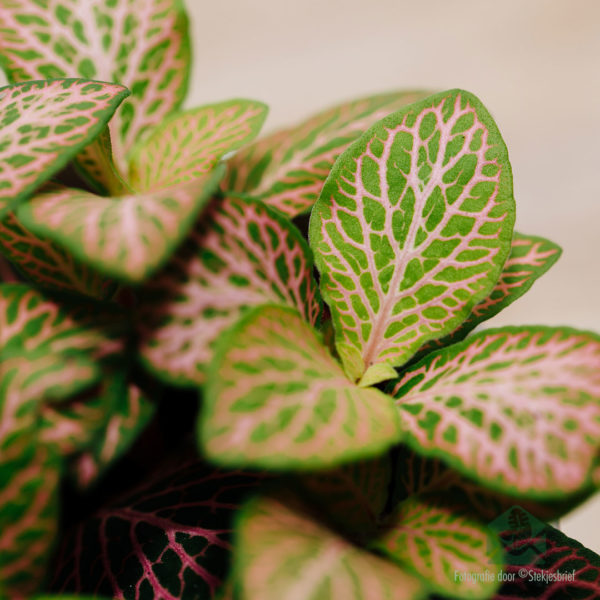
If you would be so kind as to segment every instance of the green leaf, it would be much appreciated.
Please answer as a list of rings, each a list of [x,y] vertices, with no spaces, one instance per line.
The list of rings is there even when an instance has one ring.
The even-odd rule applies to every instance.
[[[498,568],[491,560],[501,552],[500,542],[494,534],[476,522],[455,513],[447,507],[420,498],[412,498],[403,502],[398,508],[386,531],[372,546],[391,559],[422,578],[432,590],[452,598],[483,599],[489,598],[498,587]]]
[[[313,116],[297,126],[271,134],[238,153],[230,159],[228,175],[222,187],[226,190],[246,193],[276,208],[290,217],[309,211],[317,199],[336,158],[371,125],[400,108],[428,96],[430,92],[414,91],[398,91],[364,98],[344,103]]]
[[[130,166],[130,181],[135,188],[143,191],[160,189],[196,179],[213,169],[219,159],[227,153],[238,149],[256,137],[262,126],[269,110],[264,104],[251,100],[237,99],[193,109],[171,115],[167,120],[153,130],[151,136],[137,147],[133,154]]]
[[[401,568],[351,544],[322,525],[306,506],[287,495],[267,496],[251,501],[242,511],[237,524],[234,571],[242,589],[242,597],[247,600],[315,599],[324,600],[337,600],[347,598],[358,600],[382,599],[403,600],[422,598],[424,594],[422,583]]]
[[[310,240],[321,276],[321,292],[330,307],[336,332],[336,348],[349,371],[372,383],[381,363],[401,367],[425,342],[453,331],[471,312],[472,308],[492,290],[510,249],[514,212],[511,171],[505,146],[496,125],[478,99],[466,91],[453,90],[430,97],[397,112],[375,125],[337,159],[311,215]]]
[[[126,173],[126,154],[148,129],[161,123],[167,115],[180,105],[186,93],[189,72],[190,54],[187,17],[181,0],[140,0],[125,3],[112,0],[42,0],[5,0],[0,11],[0,51],[3,56],[3,66],[10,81],[64,77],[80,77],[120,83],[131,90],[131,96],[117,113],[110,125],[116,162],[121,172]]]
[[[525,327],[488,330],[429,355],[415,366],[408,369],[390,388],[399,410],[406,443],[425,456],[438,457],[466,475],[493,489],[534,499],[555,498],[580,491],[588,484],[600,443],[600,336],[565,328]]]
[[[100,133],[119,105],[129,92],[120,85],[77,79],[57,79],[50,81],[36,81],[0,88],[0,217],[14,207],[64,166]]]
[[[153,478],[131,493],[107,505],[65,537],[58,556],[54,589],[63,591],[105,595],[112,598],[159,598],[170,599],[186,598],[213,599],[227,573],[231,550],[232,519],[248,493],[252,493],[262,478],[248,473],[217,471],[195,460],[158,467]]]
[[[468,319],[449,335],[437,340],[433,340],[420,350],[416,357],[422,357],[435,348],[443,347],[462,340],[476,327],[481,323],[493,317],[527,292],[539,277],[548,271],[560,257],[562,251],[560,247],[554,243],[541,237],[526,235],[515,232],[513,238],[511,246],[511,252],[498,281],[495,285],[489,296],[476,305]]]
[[[138,195],[133,194],[121,197],[105,197],[74,189],[65,189],[38,195],[21,206],[17,214],[18,219],[35,234],[46,237],[65,248],[78,260],[115,279],[138,283],[144,280],[165,263],[171,254],[188,233],[200,211],[216,188],[223,172],[218,168],[193,182],[162,190]]]
[[[271,305],[264,305],[250,311],[222,335],[214,360],[209,369],[198,432],[201,445],[206,456],[214,461],[227,466],[248,466],[275,469],[305,469],[330,467],[359,458],[366,458],[382,453],[399,438],[395,410],[389,398],[377,390],[359,388],[349,381],[336,361],[332,358],[316,333],[293,308]]]
[[[23,226],[11,211],[0,224],[0,250],[27,280],[42,288],[78,293],[95,298],[104,299],[110,296],[114,290],[115,284],[110,280],[100,275],[85,265],[75,260],[71,254],[55,243],[46,238],[37,236]]]
[[[177,385],[202,384],[217,341],[222,332],[236,321],[245,308],[265,303],[288,304],[298,309],[307,322],[315,325],[320,315],[320,296],[313,275],[312,253],[300,233],[289,221],[258,201],[233,198],[214,198],[184,245],[162,272],[147,283],[140,295],[139,317],[140,353],[145,363],[160,377]]]

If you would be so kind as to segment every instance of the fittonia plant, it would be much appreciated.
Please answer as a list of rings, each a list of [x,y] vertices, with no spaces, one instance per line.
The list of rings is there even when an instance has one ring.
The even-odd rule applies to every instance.
[[[0,597],[45,597],[53,592],[122,598],[287,600],[455,598],[591,598],[600,596],[600,558],[549,526],[514,537],[514,523],[492,527],[514,504],[543,520],[557,519],[593,493],[600,480],[600,337],[589,332],[538,326],[472,330],[521,296],[559,258],[560,248],[545,239],[514,232],[515,210],[509,157],[497,125],[480,101],[467,91],[389,93],[342,104],[293,127],[254,142],[267,114],[264,104],[242,98],[182,111],[188,78],[190,50],[186,15],[179,0],[5,0],[0,8],[0,52],[10,85],[0,91],[0,249],[10,264],[0,288]],[[520,576],[513,551],[534,544],[541,550],[524,564],[534,573],[573,571],[572,580],[531,582]],[[200,395],[196,430],[190,401]]]

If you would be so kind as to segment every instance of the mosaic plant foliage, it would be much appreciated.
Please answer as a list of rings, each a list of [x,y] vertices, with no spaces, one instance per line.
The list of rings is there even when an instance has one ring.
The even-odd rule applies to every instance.
[[[369,600],[373,598],[385,598],[391,600],[406,600],[424,597],[423,585],[418,580],[399,567],[348,542],[320,523],[307,507],[296,501],[293,496],[281,494],[257,499],[245,507],[238,521],[235,560],[235,572],[240,574],[242,597],[248,600],[268,600],[316,598],[320,600],[336,600],[340,598],[352,598],[358,600]]]
[[[318,335],[294,309],[275,305],[264,305],[249,312],[221,336],[220,344],[209,370],[198,431],[203,453],[212,460],[226,466],[284,469],[322,468],[381,453],[398,440],[398,427],[396,411],[389,397],[378,390],[360,388],[350,381],[322,343]]]
[[[198,213],[207,202],[217,186],[222,174],[221,168],[216,170],[191,183],[144,194],[132,194],[121,197],[106,197],[75,189],[65,189],[38,195],[20,207],[17,217],[25,226],[36,234],[50,239],[72,253],[74,257],[111,277],[136,283],[142,281],[164,264],[168,257],[189,231]]]
[[[228,174],[223,186],[225,190],[245,193],[274,207],[290,217],[309,211],[317,199],[324,183],[336,159],[352,142],[377,121],[402,107],[428,96],[428,92],[414,91],[402,91],[373,96],[341,104],[316,115],[297,126],[277,132],[262,139],[238,153],[230,160]]]
[[[331,310],[336,331],[336,346],[349,374],[370,383],[392,377],[394,366],[401,366],[427,341],[453,331],[470,313],[474,305],[489,294],[499,275],[510,248],[514,211],[511,172],[506,149],[497,127],[481,103],[467,91],[455,90],[438,94],[395,113],[374,126],[338,158],[311,215],[310,240],[321,276],[321,291]]]
[[[70,303],[46,296],[41,292],[24,284],[1,284],[0,289],[0,346],[4,353],[26,352],[53,353],[80,353],[92,359],[105,361],[118,359],[123,351],[127,326],[121,313],[105,305],[101,307],[93,302],[85,303],[80,298]]]
[[[109,296],[114,290],[114,283],[110,280],[91,269],[86,265],[75,260],[72,255],[57,244],[48,239],[35,235],[24,226],[11,211],[0,224],[0,250],[27,280],[39,287],[70,292],[74,292],[95,298],[103,299]]]
[[[559,530],[548,525],[536,535],[514,535],[514,531],[504,531],[505,548],[510,559],[511,553],[522,555],[525,549],[536,548],[540,551],[530,553],[532,560],[524,566],[507,563],[505,570],[512,577],[500,589],[493,600],[510,600],[525,598],[533,598],[541,600],[552,600],[560,598],[577,598],[583,600],[592,600],[600,595],[600,556],[584,547],[578,542],[568,537]]]
[[[160,125],[154,128],[151,135],[134,152],[130,166],[130,181],[135,188],[143,191],[161,189],[197,179],[213,168],[218,160],[227,153],[236,150],[256,137],[263,124],[268,112],[267,106],[257,101],[239,99],[206,106],[175,114]]]
[[[490,565],[491,560],[501,549],[500,543],[493,533],[475,521],[456,514],[453,510],[426,500],[413,497],[401,503],[386,531],[373,545],[391,559],[425,579],[433,590],[453,598],[489,598],[498,586],[497,580],[481,580],[474,578],[456,578],[456,573],[477,573],[487,570],[491,573],[498,572],[500,566]]]
[[[37,187],[57,172],[87,144],[99,134],[129,92],[120,85],[77,79],[57,79],[52,81],[34,81],[6,87],[0,89],[0,216],[4,216],[8,211],[34,192]]]
[[[255,200],[228,197],[213,199],[183,247],[160,273],[145,285],[140,304],[140,352],[145,362],[157,373],[168,381],[178,384],[202,384],[217,341],[224,330],[233,325],[245,308],[265,303],[277,302],[295,307],[309,324],[316,325],[320,312],[320,296],[313,275],[313,260],[307,244],[293,225],[270,208]]]
[[[186,94],[190,57],[187,19],[181,0],[89,0],[83,3],[76,0],[5,0],[0,9],[0,52],[9,81],[18,82],[34,79],[77,77],[120,83],[131,90],[131,96],[111,121],[112,143],[117,165],[122,172],[126,172],[126,156],[138,139],[151,127],[161,123],[168,114],[179,106]]]
[[[471,331],[481,323],[493,317],[528,291],[536,280],[552,267],[561,255],[561,248],[553,242],[537,236],[526,235],[514,232],[509,258],[504,265],[503,270],[491,293],[474,307],[468,319],[449,335],[437,340],[433,340],[420,350],[418,356],[424,356],[428,351],[460,341]]]
[[[53,588],[65,592],[78,592],[126,599],[159,598],[165,600],[184,598],[214,598],[228,568],[233,514],[243,499],[257,484],[257,478],[251,474],[215,471],[196,462],[170,467],[130,496],[102,510],[80,526],[62,547]]]
[[[517,493],[522,497],[549,498],[575,491],[587,483],[600,441],[600,338],[594,334],[562,328],[527,327],[490,330],[472,336],[463,342],[435,352],[405,372],[391,388],[399,411],[406,442],[420,453],[441,458],[465,474],[492,488]]]

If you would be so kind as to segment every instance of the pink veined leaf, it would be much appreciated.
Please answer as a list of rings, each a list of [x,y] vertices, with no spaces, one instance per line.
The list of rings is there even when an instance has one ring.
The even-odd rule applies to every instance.
[[[501,551],[501,545],[495,533],[474,520],[455,513],[452,509],[424,498],[413,497],[401,503],[388,523],[385,532],[371,545],[387,557],[423,579],[431,589],[446,596],[458,599],[488,599],[498,588],[498,572],[501,565],[494,565],[493,560]],[[457,577],[456,574],[480,574],[490,572],[489,578]]]
[[[24,284],[1,284],[0,289],[0,347],[5,352],[28,352],[61,353],[66,351],[77,354],[83,354],[95,360],[107,360],[120,356],[123,351],[127,327],[124,317],[114,308],[92,302],[85,302],[79,299],[71,303],[64,301],[59,303],[41,292]]]
[[[19,279],[16,273],[11,264],[5,257],[0,254],[0,282],[5,283],[18,283]]]
[[[52,241],[35,235],[23,226],[11,211],[0,224],[0,249],[26,279],[40,287],[45,288],[78,293],[100,299],[108,298],[114,290],[115,284],[110,280],[102,276],[85,265],[75,260],[71,254]]]
[[[132,94],[110,123],[112,142],[117,165],[122,173],[126,173],[126,156],[133,146],[148,129],[161,123],[168,114],[180,105],[186,93],[189,70],[190,54],[187,17],[181,0],[137,0],[133,2],[115,2],[111,0],[42,0],[4,0],[0,9],[0,51],[3,56],[3,65],[10,81],[66,77],[84,77],[98,80],[118,82],[131,90]]]
[[[139,312],[140,352],[143,360],[157,375],[174,384],[195,385],[205,382],[206,368],[212,357],[215,344],[224,330],[234,324],[245,308],[260,304],[274,302],[290,305],[298,309],[308,323],[315,325],[320,315],[320,296],[313,275],[313,263],[311,251],[299,232],[289,221],[258,201],[228,197],[213,199],[185,244],[162,272],[148,282],[141,295]]]
[[[336,158],[356,139],[374,123],[402,107],[428,96],[430,92],[414,91],[399,91],[364,98],[344,103],[313,116],[297,126],[276,132],[259,140],[230,159],[228,174],[222,185],[224,190],[247,193],[278,209],[290,218],[310,210],[315,202]]]
[[[415,366],[408,369],[390,388],[401,416],[401,426],[407,444],[424,455],[440,458],[464,474],[493,489],[533,499],[550,499],[578,492],[587,486],[600,443],[600,338],[594,334],[565,328],[526,327],[490,330],[469,337],[465,341],[432,353]]]
[[[62,544],[53,588],[66,592],[80,592],[117,598],[143,599],[148,597],[174,600],[188,597],[213,599],[227,571],[231,547],[232,519],[243,498],[255,488],[260,478],[247,473],[217,471],[195,462],[160,471],[155,479],[124,499],[102,510],[78,527]]]
[[[0,216],[3,216],[58,171],[101,132],[119,105],[129,92],[120,85],[77,79],[57,79],[50,81],[36,81],[0,88]]]
[[[12,353],[3,347],[0,351],[0,468],[3,477],[0,492],[0,593],[11,598],[27,598],[43,584],[45,571],[56,533],[58,522],[57,490],[60,471],[60,463],[57,453],[37,438],[39,414],[45,400],[66,397],[94,383],[98,374],[93,364],[78,357],[53,354]]]
[[[17,214],[18,219],[35,234],[45,237],[62,246],[78,260],[113,278],[135,283],[141,282],[162,266],[177,246],[184,239],[198,214],[218,185],[223,172],[220,167],[192,182],[156,191],[119,197],[105,197],[74,189],[63,189],[38,195],[22,205]]]
[[[74,465],[74,476],[79,488],[87,488],[96,481],[109,465],[122,456],[126,452],[148,424],[154,414],[156,406],[152,401],[143,394],[139,387],[130,383],[125,393],[118,393],[115,397],[110,410],[105,416],[102,426],[89,446],[76,459]]]
[[[368,458],[382,453],[398,440],[397,413],[390,398],[378,390],[359,388],[350,381],[322,343],[318,335],[296,310],[283,306],[263,305],[248,312],[223,334],[208,372],[198,430],[199,440],[205,456],[224,466],[306,470],[331,467],[360,458]]]
[[[498,281],[489,295],[474,307],[468,319],[449,335],[437,340],[433,340],[420,349],[413,361],[422,357],[432,350],[441,347],[460,341],[471,331],[481,323],[493,317],[528,291],[536,280],[552,267],[560,257],[562,251],[559,246],[548,240],[535,236],[526,235],[515,232],[513,238],[511,246],[511,252]]]
[[[336,333],[336,348],[349,375],[363,385],[371,385],[394,376],[394,367],[405,364],[425,342],[451,332],[470,315],[472,308],[492,290],[510,249],[514,216],[511,173],[506,148],[495,123],[477,98],[463,90],[453,90],[430,97],[398,111],[376,124],[338,158],[312,212],[309,238],[321,276],[321,291],[331,310]]]
[[[529,598],[539,600],[553,600],[561,598],[577,598],[583,600],[594,600],[600,596],[600,556],[591,551],[553,527],[547,525],[542,531],[534,535],[516,535],[514,530],[504,530],[502,537],[510,560],[512,554],[523,556],[524,551],[533,550],[529,553],[530,561],[526,563],[508,564],[505,570],[510,579],[501,588],[492,600],[515,600],[519,598]]]
[[[130,183],[137,189],[143,191],[161,189],[197,179],[214,167],[219,159],[227,153],[236,150],[256,137],[263,124],[268,112],[266,105],[252,100],[237,99],[197,108],[171,115],[166,121],[154,128],[149,138],[138,145],[133,153],[130,165]]]
[[[252,501],[244,508],[237,522],[237,533],[234,557],[234,571],[241,585],[242,597],[247,600],[271,600],[317,598],[321,600],[338,600],[344,598],[363,600],[385,598],[391,600],[406,600],[422,598],[425,590],[421,582],[401,568],[352,544],[323,525],[308,507],[289,494],[266,496]]]

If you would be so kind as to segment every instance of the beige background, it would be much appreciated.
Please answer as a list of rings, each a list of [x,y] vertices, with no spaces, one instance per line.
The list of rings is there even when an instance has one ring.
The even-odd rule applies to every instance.
[[[428,1],[378,0],[222,0],[218,2],[186,0],[193,17],[194,67],[188,106],[240,96],[256,98],[272,106],[267,130],[291,123],[333,103],[360,95],[405,87],[442,89],[462,86],[478,95],[496,118],[511,153],[518,210],[517,225],[520,231],[546,236],[561,244],[565,251],[560,261],[527,295],[492,321],[496,324],[564,324],[600,331],[600,252],[598,248],[600,216],[599,154],[600,126],[600,3],[596,0],[432,0]],[[590,548],[600,553],[600,500],[599,496],[561,522],[561,529]]]

